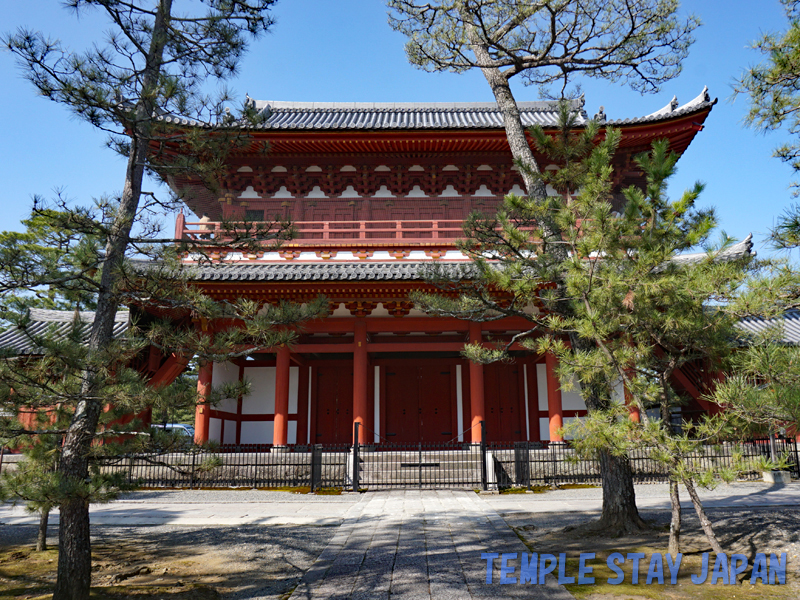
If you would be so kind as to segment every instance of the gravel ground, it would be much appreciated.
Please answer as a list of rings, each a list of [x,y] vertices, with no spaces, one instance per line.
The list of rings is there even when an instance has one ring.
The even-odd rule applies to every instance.
[[[93,585],[107,585],[111,573],[120,568],[143,565],[149,566],[153,572],[152,576],[130,579],[131,584],[153,584],[169,580],[189,582],[201,581],[209,584],[221,592],[224,600],[278,600],[293,589],[333,536],[336,526],[295,526],[191,527],[166,526],[118,527],[97,525],[92,527],[93,555],[96,573],[93,577]],[[35,544],[36,526],[0,526],[0,547]],[[51,527],[48,542],[55,547],[57,528]]]
[[[738,552],[751,556],[757,552],[774,553],[787,552],[790,570],[800,571],[800,507],[769,507],[743,510],[737,509],[707,509],[707,513],[712,522],[720,542],[728,553]],[[599,513],[521,513],[505,514],[498,510],[508,524],[524,537],[541,548],[559,549],[566,552],[602,550],[639,544],[667,548],[670,512],[665,510],[651,511],[640,511],[641,516],[655,527],[655,532],[623,539],[618,539],[589,536],[582,532],[580,526],[598,517]],[[682,549],[684,553],[710,551],[695,512],[691,510],[682,510]]]

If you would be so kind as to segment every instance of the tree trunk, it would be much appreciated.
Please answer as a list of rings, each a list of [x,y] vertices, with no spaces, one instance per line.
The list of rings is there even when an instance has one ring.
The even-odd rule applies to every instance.
[[[119,206],[106,242],[105,254],[94,320],[88,343],[90,358],[102,352],[113,340],[113,326],[118,304],[115,282],[124,259],[131,230],[137,214],[140,199],[154,109],[155,92],[162,67],[167,28],[171,13],[172,0],[160,0],[157,8],[145,67],[143,71],[142,92],[135,110],[131,134],[131,146],[127,164],[125,182]],[[60,507],[58,572],[53,600],[89,600],[91,579],[91,552],[89,503],[86,498],[76,495],[62,503]],[[67,480],[71,480],[79,486],[89,477],[88,452],[95,435],[102,408],[98,392],[102,385],[97,373],[87,370],[82,390],[82,398],[78,403],[63,444],[59,471]]]
[[[638,532],[649,529],[648,525],[640,516],[637,509],[631,469],[627,457],[619,457],[607,452],[601,452],[599,457],[603,496],[602,513],[600,519],[592,523],[589,528],[594,531],[601,531],[612,536]]]
[[[671,513],[670,533],[668,551],[674,558],[680,551],[681,521],[682,517],[679,493],[678,482],[670,480],[670,487]]]
[[[700,521],[701,526],[714,552],[718,554],[724,553],[713,529],[713,525],[705,512],[701,501],[695,489],[692,481],[687,479],[682,482],[686,487]]]
[[[38,534],[36,548],[36,552],[43,552],[47,550],[47,536],[50,508],[48,507],[40,509],[40,518]]]

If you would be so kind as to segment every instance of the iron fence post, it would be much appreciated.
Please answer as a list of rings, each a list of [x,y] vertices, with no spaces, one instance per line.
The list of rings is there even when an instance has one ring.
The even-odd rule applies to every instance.
[[[320,462],[322,451],[322,444],[314,444],[311,449],[311,491],[314,492],[318,490],[321,482],[321,466]]]
[[[359,488],[359,433],[360,423],[356,421],[354,425],[353,454],[353,476],[352,478],[353,492],[358,492]]]
[[[485,421],[481,420],[480,422],[481,438],[480,446],[481,464],[481,480],[482,490],[486,491],[488,489],[487,476],[487,453],[486,430]]]
[[[530,487],[530,467],[529,463],[530,459],[529,452],[529,442],[515,442],[515,483],[524,487]]]
[[[196,470],[196,459],[197,453],[192,451],[192,459],[190,477],[190,489],[194,489],[195,478]]]
[[[422,468],[423,470],[422,463],[422,444],[421,441],[418,445],[418,484],[420,491],[422,488]]]
[[[796,477],[800,477],[800,461],[798,460],[797,439],[795,436],[791,441],[791,442],[795,460],[794,463],[794,469]]]

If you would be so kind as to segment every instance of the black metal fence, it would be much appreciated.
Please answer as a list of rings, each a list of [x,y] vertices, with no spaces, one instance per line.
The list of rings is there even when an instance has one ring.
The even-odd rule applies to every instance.
[[[297,445],[279,448],[267,446],[223,446],[215,449],[198,447],[180,452],[135,455],[103,460],[101,469],[127,472],[128,481],[146,488],[309,488],[313,491],[323,488],[336,488],[354,490],[404,488],[466,488],[479,489],[601,483],[599,461],[581,458],[568,443],[526,442],[489,442],[477,443],[452,441],[448,443],[388,443],[341,445]],[[732,466],[739,455],[745,459],[771,456],[770,439],[704,446],[688,458],[701,469]],[[631,452],[629,458],[635,483],[667,482],[667,472],[664,465],[650,457],[651,453],[645,448]],[[787,458],[793,477],[800,477],[797,443],[794,439],[774,440],[775,455]],[[761,479],[761,472],[754,470],[738,474],[740,478],[748,480]]]
[[[100,470],[112,471],[125,470],[130,482],[144,488],[182,488],[197,489],[220,488],[286,488],[309,487],[314,491],[323,488],[345,488],[349,484],[348,470],[352,465],[352,445],[298,445],[277,449],[262,445],[254,446],[243,445],[212,448],[195,448],[182,452],[140,454],[111,459],[102,459]]]

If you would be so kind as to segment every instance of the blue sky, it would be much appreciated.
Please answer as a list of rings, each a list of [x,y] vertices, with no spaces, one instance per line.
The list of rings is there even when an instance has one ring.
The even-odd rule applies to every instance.
[[[681,104],[695,97],[707,84],[712,97],[720,98],[697,137],[681,160],[670,190],[676,194],[699,179],[708,185],[700,203],[717,207],[721,227],[738,239],[753,232],[760,252],[765,251],[760,242],[777,217],[793,201],[789,185],[794,178],[790,169],[771,156],[773,148],[786,138],[779,133],[765,135],[743,127],[747,98],[731,99],[733,82],[743,69],[761,59],[749,44],[764,32],[784,29],[785,20],[779,0],[686,0],[681,10],[697,14],[703,22],[681,76],[665,85],[659,94],[642,96],[626,87],[584,80],[586,108],[591,116],[602,104],[609,119],[642,116],[665,106],[675,94]],[[277,22],[271,33],[252,45],[238,78],[228,84],[238,95],[270,100],[373,102],[493,101],[491,92],[480,74],[429,74],[409,66],[403,52],[404,37],[389,29],[382,0],[281,0],[273,10]],[[120,191],[123,182],[124,162],[104,146],[104,134],[73,118],[64,107],[36,96],[32,86],[22,79],[10,53],[0,51],[0,179],[3,183],[0,204],[0,229],[20,229],[19,223],[29,209],[33,193],[49,197],[58,187],[77,204],[89,203],[92,198]],[[22,26],[38,29],[75,47],[81,47],[108,27],[91,12],[78,20],[55,0],[0,0],[3,17],[0,31],[8,32]],[[537,100],[538,91],[515,84],[517,100]]]

